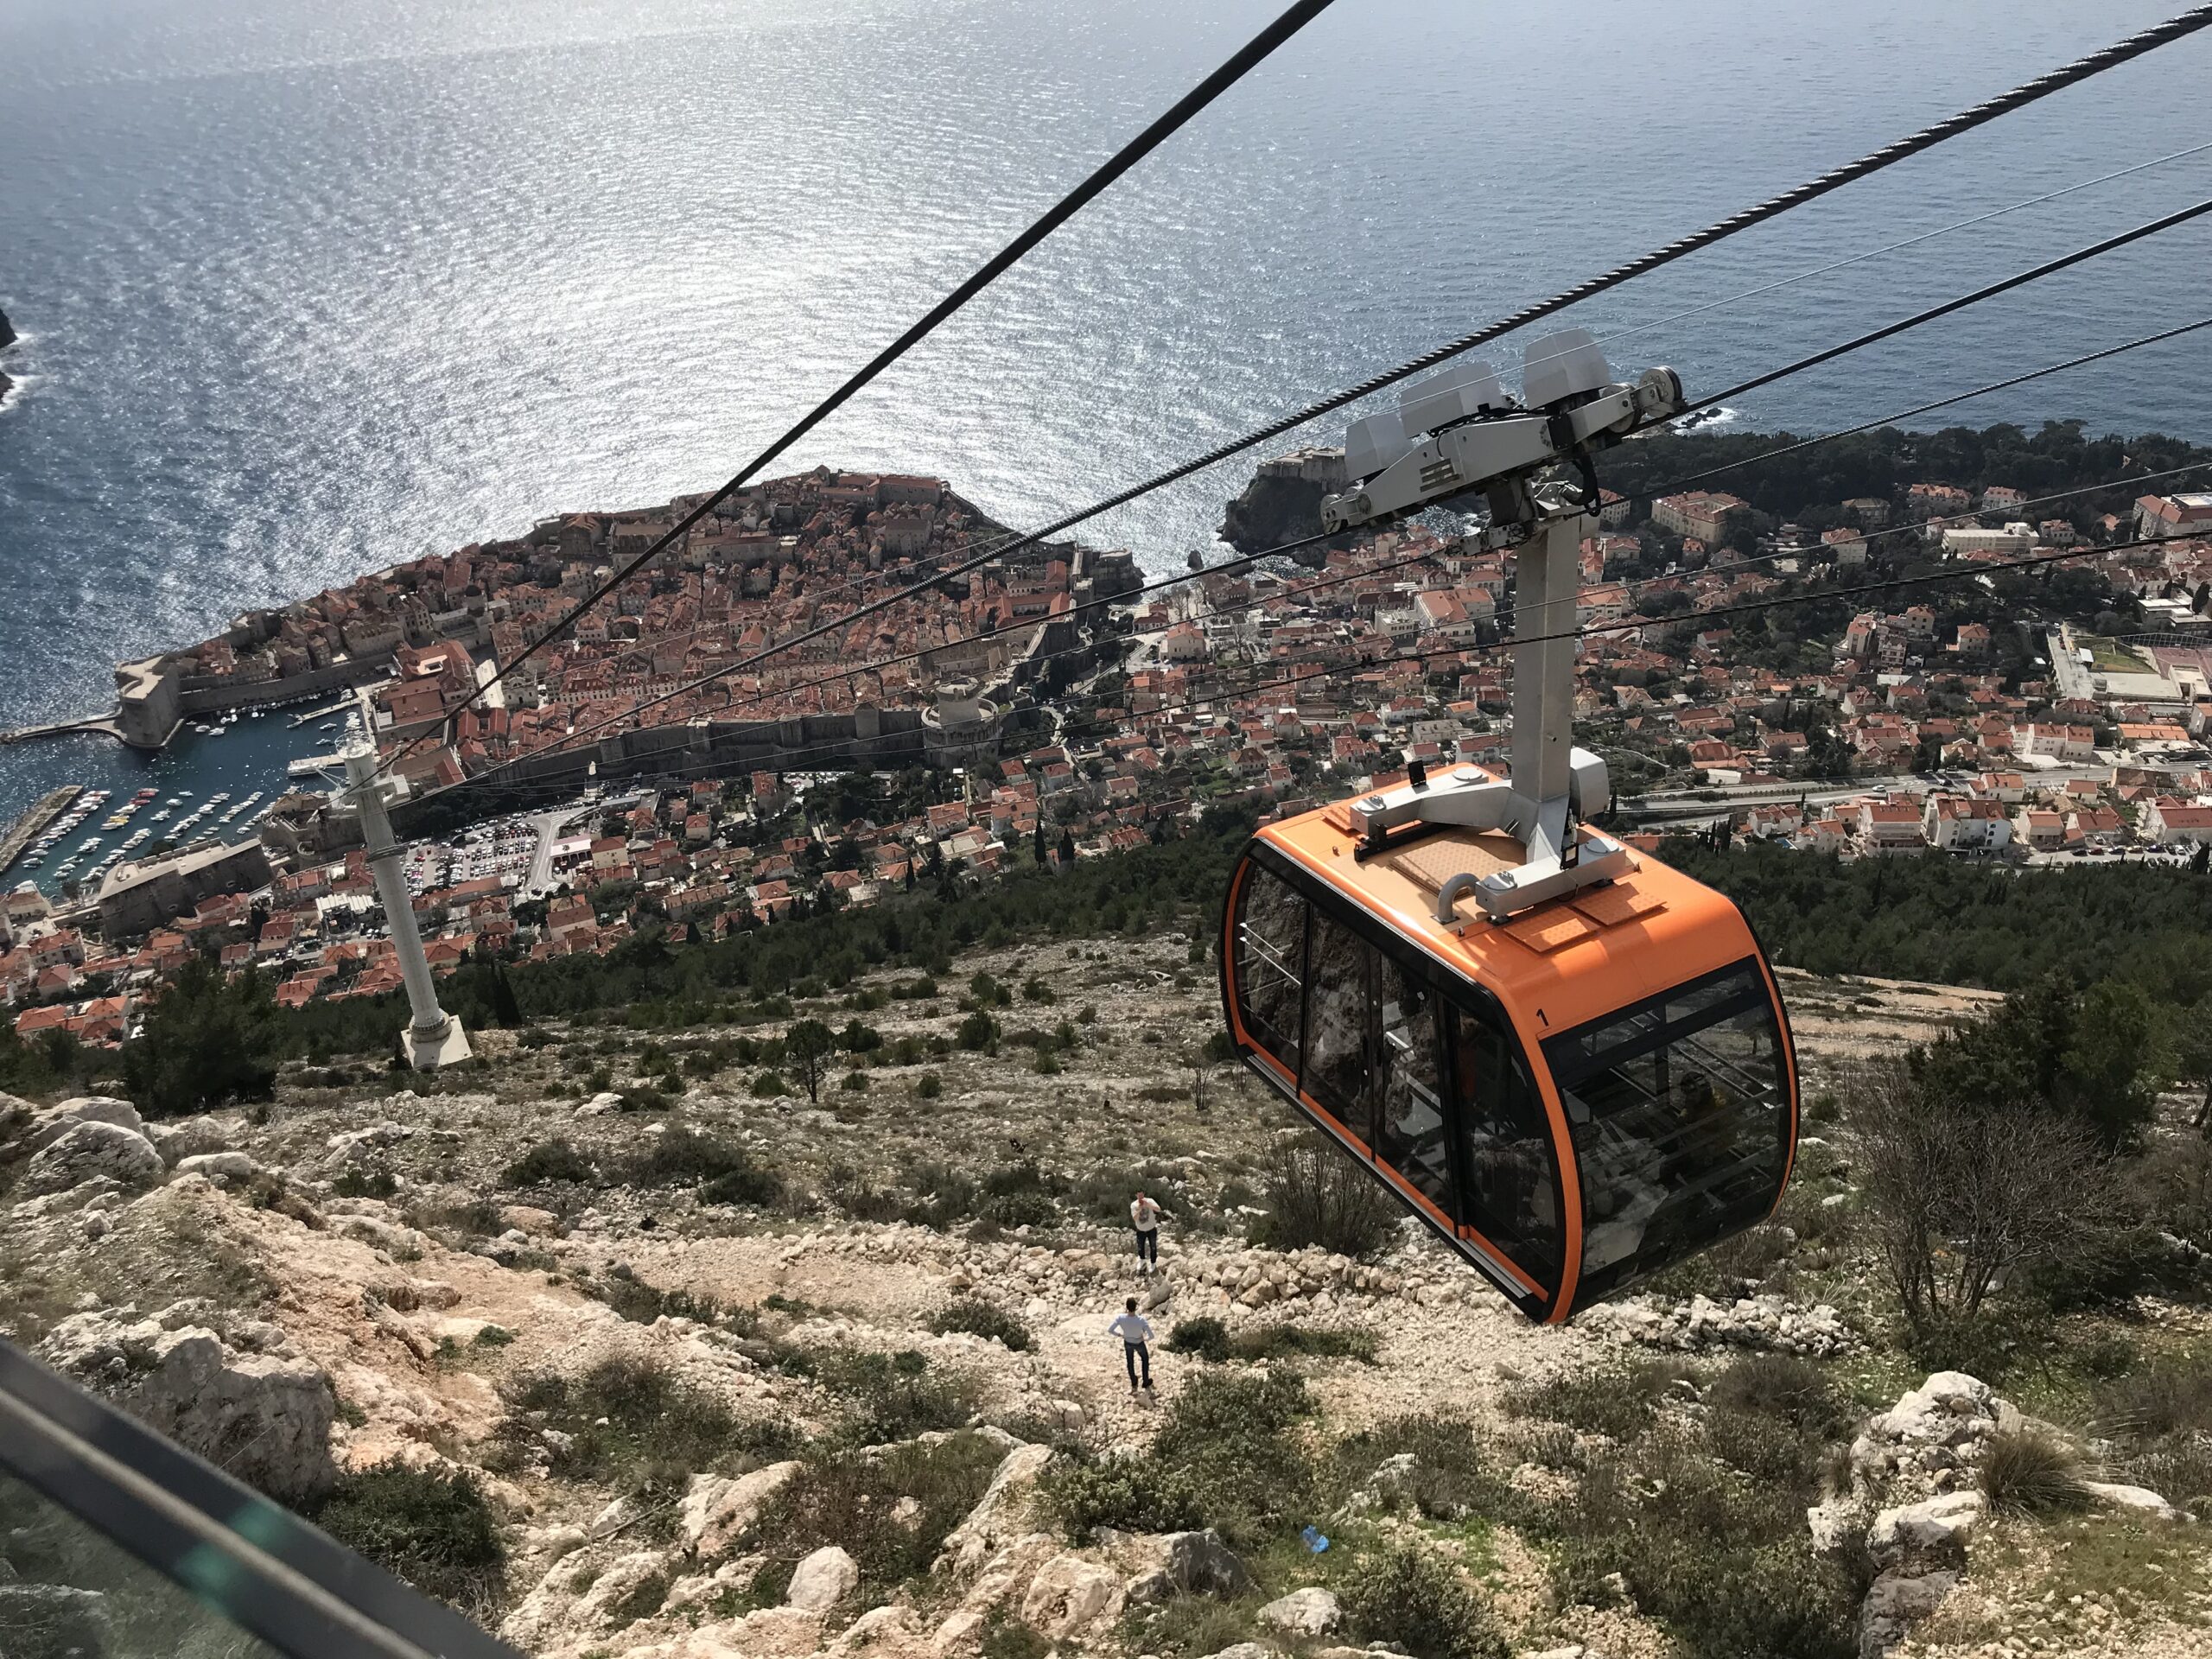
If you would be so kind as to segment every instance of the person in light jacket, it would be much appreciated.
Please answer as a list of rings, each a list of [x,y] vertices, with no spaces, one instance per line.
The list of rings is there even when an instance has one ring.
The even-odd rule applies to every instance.
[[[1130,1212],[1135,1236],[1140,1273],[1149,1273],[1157,1265],[1159,1226],[1163,1211],[1159,1203],[1140,1191],[1131,1203]]]
[[[1153,1388],[1149,1373],[1148,1343],[1154,1332],[1150,1325],[1138,1312],[1136,1299],[1133,1297],[1125,1300],[1124,1311],[1109,1324],[1109,1333],[1120,1337],[1124,1345],[1124,1357],[1133,1398],[1140,1389],[1140,1366],[1141,1370],[1141,1389],[1149,1392]]]

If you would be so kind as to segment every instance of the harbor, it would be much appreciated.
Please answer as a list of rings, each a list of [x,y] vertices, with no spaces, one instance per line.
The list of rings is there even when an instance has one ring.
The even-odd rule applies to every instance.
[[[35,804],[20,815],[0,838],[0,876],[11,869],[46,830],[85,792],[81,785],[64,785],[48,792]]]
[[[213,836],[231,843],[250,838],[270,805],[290,790],[327,788],[316,776],[293,776],[292,762],[327,755],[341,740],[342,717],[295,726],[295,711],[248,711],[221,720],[188,723],[159,752],[134,751],[102,734],[54,735],[42,741],[0,747],[0,821],[18,813],[17,828],[36,823],[19,841],[12,831],[0,844],[10,855],[3,873],[8,887],[29,880],[54,898],[94,889],[107,870],[124,859]],[[86,815],[54,841],[47,838],[82,810]]]

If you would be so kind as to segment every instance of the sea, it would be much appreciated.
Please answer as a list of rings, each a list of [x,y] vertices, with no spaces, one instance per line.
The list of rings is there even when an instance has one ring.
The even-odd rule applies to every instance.
[[[1278,0],[0,0],[0,304],[24,338],[0,362],[18,385],[0,412],[0,728],[104,710],[116,660],[197,641],[233,618],[401,560],[517,532],[558,511],[649,504],[715,484],[1280,10]],[[1033,525],[2154,21],[2180,0],[1343,0],[781,463],[939,473],[1005,523]],[[2212,149],[1745,298],[1746,291],[2212,140],[2212,34],[2168,48],[1577,309],[1619,369],[1663,361],[1708,390],[2212,193]],[[2212,221],[2201,221],[1754,395],[1728,421],[1806,432],[1862,420],[2201,315]],[[0,747],[0,819],[60,782],[206,793],[280,788],[288,759],[327,747],[329,734],[272,715],[138,756],[97,737]],[[2200,334],[1970,404],[1936,421],[2082,419],[2095,430],[2212,437],[2207,336]],[[1236,461],[1097,520],[1081,533],[1165,572],[1205,546],[1249,467]],[[1521,340],[1488,354],[1516,381]]]

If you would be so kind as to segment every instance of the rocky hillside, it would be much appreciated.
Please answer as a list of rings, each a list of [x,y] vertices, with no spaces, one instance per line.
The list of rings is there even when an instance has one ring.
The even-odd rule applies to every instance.
[[[979,954],[943,983],[880,974],[812,1006],[767,1001],[687,1030],[579,1024],[478,1033],[480,1064],[429,1081],[346,1063],[288,1069],[274,1099],[213,1116],[149,1124],[117,1097],[0,1103],[0,1320],[13,1338],[548,1659],[1100,1655],[1580,1656],[2201,1654],[2212,1641],[2212,1554],[2190,1509],[2212,1510],[2212,1340],[2199,1302],[2147,1297],[2026,1334],[2036,1349],[1997,1384],[1901,1354],[1856,1220],[1863,1205],[1839,1066],[1925,1034],[1960,1005],[1930,988],[1793,982],[1819,1115],[1777,1222],[1565,1332],[1530,1327],[1417,1230],[1352,1201],[1312,1241],[1288,1217],[1315,1177],[1278,1104],[1207,1055],[1217,1007],[1185,938]],[[1153,1393],[1132,1392],[1106,1322],[1133,1295],[1156,1325]],[[1139,1186],[1167,1206],[1160,1273],[1137,1273],[1124,1222]],[[810,1065],[793,1025],[811,1017],[836,1033],[834,1063]]]

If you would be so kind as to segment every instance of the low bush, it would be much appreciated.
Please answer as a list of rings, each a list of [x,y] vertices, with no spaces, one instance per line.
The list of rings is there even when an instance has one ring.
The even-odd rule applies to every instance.
[[[1170,1406],[1150,1447],[1141,1454],[1116,1458],[1072,1458],[1051,1466],[1041,1488],[1048,1507],[1071,1537],[1080,1540],[1100,1525],[1128,1530],[1172,1531],[1212,1525],[1237,1548],[1254,1548],[1307,1514],[1319,1487],[1313,1461],[1297,1426],[1313,1407],[1302,1379],[1287,1371],[1201,1374],[1192,1380]]]
[[[1185,1471],[1145,1454],[1090,1459],[1066,1459],[1051,1465],[1042,1488],[1047,1507],[1072,1541],[1085,1541],[1095,1529],[1102,1527],[1132,1532],[1155,1533],[1196,1529],[1208,1522],[1195,1481]]]
[[[400,1577],[417,1589],[476,1618],[495,1611],[503,1594],[507,1554],[493,1513],[474,1480],[456,1471],[417,1469],[395,1461],[347,1473],[311,1511],[309,1518],[333,1537]]]
[[[1180,1320],[1172,1328],[1164,1345],[1169,1351],[1192,1354],[1204,1360],[1220,1363],[1230,1357],[1230,1340],[1225,1323],[1217,1317],[1205,1315]]]
[[[524,1377],[511,1389],[508,1402],[513,1413],[505,1428],[510,1436],[534,1441],[540,1424],[565,1437],[548,1452],[553,1471],[568,1478],[595,1481],[631,1491],[667,1484],[664,1471],[671,1471],[678,1487],[688,1472],[733,1471],[749,1462],[755,1451],[781,1443],[772,1427],[742,1423],[715,1397],[686,1385],[664,1367],[652,1362],[616,1357],[601,1361],[575,1378],[544,1370]]]
[[[588,1183],[597,1179],[597,1170],[590,1159],[564,1139],[557,1137],[535,1144],[506,1166],[502,1174],[503,1183],[512,1187],[542,1185],[560,1182]]]
[[[1032,1332],[1018,1317],[984,1300],[971,1297],[957,1300],[933,1317],[930,1327],[935,1333],[963,1332],[995,1341],[1013,1351],[1025,1351],[1032,1346]]]
[[[1408,1540],[1394,1540],[1357,1563],[1339,1591],[1342,1607],[1356,1630],[1371,1643],[1388,1643],[1420,1659],[1507,1659],[1510,1652],[1489,1602],[1465,1582],[1453,1565],[1432,1549]]]
[[[1999,1429],[1986,1442],[1977,1471],[1977,1484],[1993,1508],[2031,1514],[2057,1514],[2082,1509],[2088,1503],[2080,1459],[2073,1451],[2045,1430],[2025,1427]]]
[[[757,1164],[747,1148],[723,1137],[702,1133],[683,1125],[673,1125],[650,1140],[624,1166],[624,1179],[633,1185],[664,1187],[698,1184],[702,1202],[765,1205],[774,1202],[782,1195],[783,1183],[779,1174]]]
[[[1389,1242],[1400,1218],[1399,1209],[1376,1180],[1335,1147],[1312,1135],[1277,1145],[1269,1154],[1261,1173],[1261,1202],[1267,1212],[1255,1221],[1249,1235],[1253,1243],[1284,1251],[1315,1247],[1356,1259],[1375,1255]]]
[[[1675,1379],[1687,1374],[1684,1367],[1645,1360],[1597,1370],[1576,1370],[1509,1389],[1502,1402],[1507,1413],[1519,1417],[1544,1419],[1621,1442],[1630,1440],[1654,1421],[1659,1399]]]
[[[891,1353],[842,1348],[813,1353],[810,1361],[814,1381],[840,1400],[841,1414],[836,1439],[845,1444],[871,1446],[909,1440],[920,1433],[964,1427],[975,1414],[976,1400],[973,1384],[964,1377],[930,1370],[925,1356],[912,1349]]]
[[[1553,1575],[1561,1600],[1607,1605],[1620,1584],[1641,1611],[1664,1625],[1688,1659],[1741,1659],[1747,1655],[1788,1655],[1792,1659],[1855,1659],[1859,1604],[1871,1575],[1863,1561],[1815,1555],[1802,1535],[1807,1492],[1782,1482],[1749,1480],[1708,1453],[1692,1436],[1665,1427],[1644,1434],[1634,1446],[1601,1453],[1575,1485],[1573,1494],[1543,1516],[1558,1541]]]
[[[845,1449],[814,1457],[765,1507],[751,1530],[753,1539],[779,1559],[794,1562],[816,1548],[834,1543],[846,1548],[860,1568],[863,1598],[885,1599],[901,1584],[926,1573],[947,1537],[979,1501],[1005,1454],[997,1442],[983,1435],[963,1433],[931,1445],[903,1444],[871,1455]],[[901,1514],[901,1499],[912,1498],[919,1510]]]
[[[1396,1491],[1429,1519],[1456,1522],[1478,1515],[1509,1520],[1516,1508],[1516,1494],[1487,1458],[1471,1421],[1446,1414],[1421,1413],[1389,1417],[1336,1442],[1332,1451],[1337,1487],[1346,1495],[1372,1485],[1377,1469],[1389,1460],[1410,1455],[1410,1467],[1393,1479]]]
[[[1379,1344],[1373,1332],[1363,1330],[1338,1330],[1281,1322],[1237,1334],[1229,1344],[1230,1354],[1237,1358],[1255,1361],[1266,1361],[1285,1357],[1350,1357],[1371,1365],[1376,1359]]]

